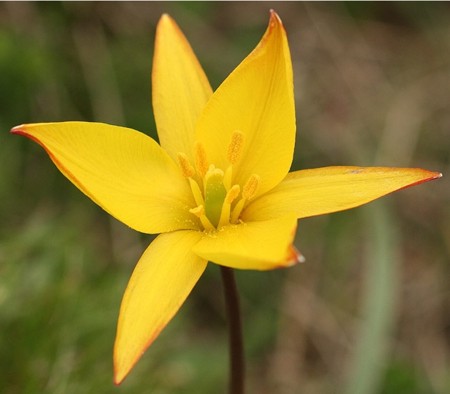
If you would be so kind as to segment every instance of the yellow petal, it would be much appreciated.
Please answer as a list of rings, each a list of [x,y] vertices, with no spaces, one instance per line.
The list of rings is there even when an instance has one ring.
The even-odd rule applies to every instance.
[[[131,129],[98,123],[76,122],[64,122],[22,125],[15,127],[13,133],[25,135],[42,145],[61,172],[83,192],[114,217],[136,230],[147,233],[156,233],[184,229],[196,229],[198,224],[188,211],[194,204],[188,184],[177,166],[167,154],[154,140],[144,134]]]
[[[394,191],[434,179],[439,178],[441,174],[425,170],[408,168],[360,167],[326,167],[321,168],[297,171],[288,174],[285,180],[272,190],[251,203],[243,213],[244,220],[263,220],[291,214],[301,218],[334,212],[356,207],[371,201]]]
[[[233,71],[212,96],[199,119],[197,130],[198,140],[204,145],[209,162],[225,170],[228,165],[228,148],[234,135],[243,135],[243,140],[240,147],[239,158],[232,158],[237,163],[233,165],[234,183],[239,183],[242,187],[252,174],[257,174],[262,179],[257,194],[261,194],[278,184],[286,175],[291,165],[295,140],[295,109],[294,104],[292,66],[285,30],[277,14],[272,12],[267,30],[261,41],[245,60]]]
[[[244,223],[226,226],[214,232],[208,233],[192,248],[194,252],[205,259],[218,264],[239,269],[266,270],[283,267],[290,266],[296,263],[297,259],[291,246],[295,235],[296,225],[296,219],[292,217],[285,217],[272,220]]]
[[[130,279],[121,304],[114,350],[114,380],[116,384],[121,383],[145,351],[177,312],[206,268],[207,262],[191,252],[192,247],[201,237],[203,233],[190,231],[180,231],[159,235],[146,250],[137,265]]]
[[[212,93],[212,90],[206,76],[193,51],[183,34],[172,18],[165,14],[161,18],[157,26],[152,76],[152,93],[154,114],[161,146],[175,159],[178,152],[184,152],[191,160],[195,136],[195,124],[199,115]]]

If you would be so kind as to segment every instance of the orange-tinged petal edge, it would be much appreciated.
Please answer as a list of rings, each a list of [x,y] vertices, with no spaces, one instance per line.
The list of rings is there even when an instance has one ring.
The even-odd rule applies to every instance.
[[[185,229],[197,229],[196,218],[187,211],[194,204],[188,185],[179,168],[162,148],[149,136],[132,129],[100,123],[88,122],[58,122],[21,125],[12,129],[11,133],[23,135],[35,141],[43,147],[59,170],[79,189],[114,217],[136,230],[146,233],[157,233]]]
[[[240,152],[239,157],[233,159],[233,169],[232,182],[243,186],[254,173],[261,179],[256,195],[260,195],[274,187],[286,176],[292,162],[296,129],[292,66],[286,33],[279,16],[272,10],[266,32],[256,47],[232,72],[212,95],[200,117],[197,124],[197,139],[204,146],[208,160],[217,167],[225,170],[230,162],[227,148],[233,140],[233,135],[241,134]]]
[[[295,235],[297,220],[291,215],[271,220],[243,223],[225,226],[214,232],[206,233],[202,239],[193,247],[193,252],[206,259],[217,264],[238,269],[267,270],[292,266],[301,260],[301,256],[292,245]]]
[[[274,189],[249,204],[242,216],[244,220],[265,220],[290,214],[300,218],[308,217],[340,211],[360,206],[392,192],[442,177],[441,173],[414,168],[366,167],[342,167],[336,166],[296,171],[288,174],[286,178]]]
[[[120,309],[114,352],[114,384],[120,384],[125,378],[142,355],[176,313],[183,303],[206,268],[207,261],[192,253],[191,248],[202,237],[202,233],[186,230],[159,235],[150,245],[140,259],[131,277],[124,295]]]

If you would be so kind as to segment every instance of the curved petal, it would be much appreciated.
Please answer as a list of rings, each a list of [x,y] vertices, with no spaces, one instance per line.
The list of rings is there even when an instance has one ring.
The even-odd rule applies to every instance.
[[[242,150],[236,160],[233,183],[244,185],[252,174],[258,174],[261,180],[257,194],[262,194],[278,184],[286,175],[291,165],[295,140],[295,108],[294,104],[292,66],[285,30],[277,14],[272,11],[268,28],[260,43],[240,65],[233,71],[212,96],[199,119],[197,126],[197,139],[204,145],[209,162],[225,170],[229,164],[227,159],[228,149],[234,133],[238,130],[243,134]]]
[[[157,26],[152,76],[152,95],[154,114],[161,146],[175,159],[178,152],[182,152],[192,159],[192,149],[194,145],[195,133],[195,124],[200,113],[203,109],[212,92],[209,82],[191,47],[181,31],[172,18],[165,14],[161,18]]]
[[[191,252],[191,248],[201,237],[203,233],[191,231],[181,231],[159,235],[149,246],[139,261],[130,279],[121,304],[114,350],[114,380],[116,384],[121,383],[145,351],[177,312],[206,268],[207,262]]]
[[[212,233],[207,233],[193,248],[193,252],[207,260],[215,263],[233,268],[242,269],[267,270],[290,266],[298,262],[299,257],[294,253],[295,249],[292,246],[296,228],[296,219],[292,217],[285,217],[267,221],[252,222],[226,226]]]
[[[144,134],[131,129],[98,123],[78,122],[30,124],[15,127],[11,132],[24,135],[42,145],[61,172],[83,192],[110,214],[134,229],[147,233],[155,233],[171,231],[179,229],[195,229],[199,226],[193,215],[187,211],[195,205],[192,198],[189,187],[179,168],[154,140]]]
[[[294,215],[298,218],[302,218],[344,210],[364,204],[397,190],[434,179],[439,178],[442,174],[425,170],[408,168],[362,167],[326,167],[314,169],[304,170],[289,173],[285,180],[271,191],[251,203],[242,214],[244,220],[265,220],[289,214]]]

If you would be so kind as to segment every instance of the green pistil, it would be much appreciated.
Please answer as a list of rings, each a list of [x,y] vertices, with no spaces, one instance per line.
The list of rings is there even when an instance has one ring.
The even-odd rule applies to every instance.
[[[205,176],[205,213],[208,218],[214,227],[218,226],[220,219],[222,208],[227,192],[223,183],[224,174],[222,170],[213,168],[210,168]]]

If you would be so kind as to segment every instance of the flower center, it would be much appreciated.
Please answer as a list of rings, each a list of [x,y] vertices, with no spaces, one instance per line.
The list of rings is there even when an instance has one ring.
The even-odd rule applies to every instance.
[[[187,156],[183,153],[177,153],[178,163],[183,174],[189,182],[196,206],[189,211],[198,217],[204,229],[210,231],[220,228],[229,224],[237,224],[240,220],[240,216],[247,203],[256,195],[260,182],[260,177],[255,174],[251,175],[244,185],[233,184],[233,170],[242,155],[244,143],[244,134],[237,130],[232,133],[230,144],[228,145],[227,156],[228,166],[225,171],[208,162],[207,156],[203,145],[197,142],[194,150],[195,168],[190,162]]]

